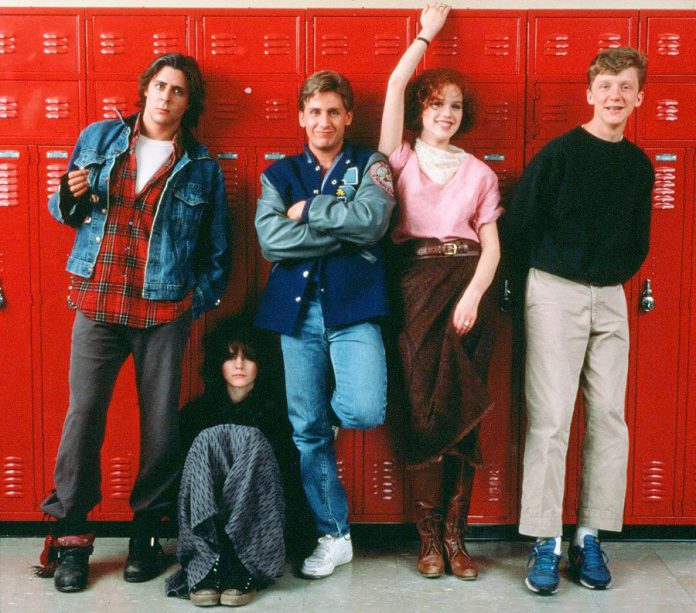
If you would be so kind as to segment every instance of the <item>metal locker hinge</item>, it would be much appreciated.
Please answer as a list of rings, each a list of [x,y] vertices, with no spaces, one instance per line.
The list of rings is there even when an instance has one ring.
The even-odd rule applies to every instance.
[[[509,312],[512,307],[512,293],[510,281],[508,279],[504,279],[503,287],[499,305],[500,310],[503,312]]]

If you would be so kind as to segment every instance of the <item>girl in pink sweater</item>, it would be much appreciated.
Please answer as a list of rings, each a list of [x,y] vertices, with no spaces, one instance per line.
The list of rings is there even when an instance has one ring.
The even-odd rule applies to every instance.
[[[389,157],[396,183],[397,217],[391,237],[398,251],[401,316],[399,343],[405,398],[409,416],[408,468],[412,471],[412,496],[421,544],[417,570],[426,577],[440,577],[448,567],[452,574],[464,580],[475,579],[478,572],[463,543],[473,483],[474,467],[482,463],[478,440],[479,422],[492,406],[485,386],[494,337],[493,316],[496,310],[490,289],[500,257],[496,220],[502,212],[497,177],[489,167],[450,142],[453,137],[470,129],[474,122],[473,97],[458,70],[430,69],[408,84],[430,42],[444,25],[451,7],[437,2],[422,10],[420,34],[408,48],[389,79],[382,121],[379,150]],[[413,147],[403,139],[405,122],[418,136]]]

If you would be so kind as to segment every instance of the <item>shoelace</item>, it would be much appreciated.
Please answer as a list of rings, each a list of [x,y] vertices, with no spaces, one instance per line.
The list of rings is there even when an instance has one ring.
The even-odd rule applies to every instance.
[[[590,541],[589,538],[585,545],[583,552],[586,566],[590,569],[599,569],[603,570],[608,561],[608,558],[601,548],[597,541]]]
[[[323,536],[318,539],[318,545],[311,557],[320,558],[318,559],[325,560],[331,558],[331,546],[335,539],[327,535],[328,536]]]
[[[533,559],[536,558],[535,567],[539,573],[550,574],[554,573],[555,569],[558,564],[559,558],[555,553],[553,543],[548,545],[536,545],[529,557],[527,566],[529,567]]]

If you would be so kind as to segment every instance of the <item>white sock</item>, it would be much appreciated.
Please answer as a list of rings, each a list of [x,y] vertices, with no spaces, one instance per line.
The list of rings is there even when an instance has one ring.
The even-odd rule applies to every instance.
[[[573,544],[579,547],[584,547],[584,536],[591,535],[598,538],[598,531],[599,530],[584,526],[578,526],[575,533]]]
[[[558,537],[537,537],[537,542],[541,541],[542,540],[553,540],[555,541],[555,545],[554,552],[556,555],[561,555],[561,536],[556,536]]]

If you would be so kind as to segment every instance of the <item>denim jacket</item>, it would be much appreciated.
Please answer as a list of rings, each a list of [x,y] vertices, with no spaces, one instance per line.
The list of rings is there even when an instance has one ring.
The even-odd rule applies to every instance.
[[[170,173],[156,210],[149,244],[142,298],[153,300],[179,300],[193,288],[193,316],[197,317],[206,310],[218,305],[228,279],[229,259],[227,204],[222,171],[205,147],[184,130],[183,138],[184,152]],[[69,170],[89,168],[89,188],[86,194],[76,199],[71,195],[66,183],[49,200],[49,210],[57,220],[77,228],[75,240],[67,265],[68,272],[83,277],[90,278],[102,244],[108,211],[110,178],[116,159],[128,149],[131,134],[137,115],[125,119],[103,121],[91,124],[81,133],[69,163]]]

